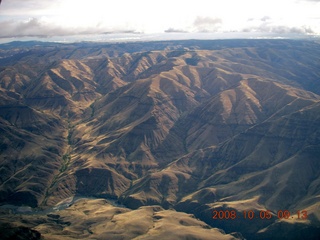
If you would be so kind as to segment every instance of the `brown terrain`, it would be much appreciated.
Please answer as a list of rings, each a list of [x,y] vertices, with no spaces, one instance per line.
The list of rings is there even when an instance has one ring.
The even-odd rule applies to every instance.
[[[3,238],[8,239],[13,235],[26,239],[58,239],[254,239],[318,239],[320,231],[320,46],[318,42],[303,40],[231,40],[199,41],[180,41],[102,44],[95,43],[60,44],[56,43],[16,42],[0,45],[0,201],[2,205],[28,206],[39,213],[32,214],[1,207],[0,229],[11,229]],[[236,211],[237,219],[212,219],[215,211]],[[292,213],[288,219],[278,219],[278,210]],[[257,217],[244,220],[243,211],[253,211]],[[82,199],[70,202],[61,210],[56,209],[74,196]],[[270,210],[271,219],[261,219],[259,213]],[[298,212],[306,211],[308,216],[303,220]],[[109,204],[110,198],[122,206]]]

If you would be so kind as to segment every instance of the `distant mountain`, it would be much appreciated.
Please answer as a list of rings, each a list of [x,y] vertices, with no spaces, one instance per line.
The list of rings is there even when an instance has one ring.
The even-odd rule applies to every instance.
[[[221,236],[221,239],[239,238],[256,239],[298,239],[304,238],[315,239],[320,235],[320,214],[319,210],[320,182],[320,44],[305,40],[226,40],[204,41],[184,41],[145,42],[105,44],[99,43],[83,43],[67,44],[28,42],[16,42],[0,45],[0,200],[1,204],[25,205],[33,207],[49,208],[73,196],[82,196],[114,199],[129,208],[149,214],[148,206],[156,205],[173,224],[185,225],[171,218],[176,214],[185,219],[185,213],[174,213],[172,209],[192,214],[212,227],[216,227],[234,235]],[[26,227],[35,229],[41,233],[55,233],[29,219],[25,221]],[[199,239],[208,239],[209,229],[200,223],[192,222],[199,233]],[[214,210],[223,213],[232,211],[237,215],[236,219],[214,219]],[[244,219],[244,214],[250,211],[256,215],[255,219]],[[287,219],[278,219],[285,210],[292,214]],[[6,212],[1,221],[7,223],[11,215]],[[261,219],[268,209],[271,219]],[[85,201],[88,209],[93,202]],[[189,236],[195,237],[194,233],[184,233]],[[300,219],[307,213],[307,219]],[[22,224],[17,220],[13,224]],[[146,233],[141,230],[141,237]]]

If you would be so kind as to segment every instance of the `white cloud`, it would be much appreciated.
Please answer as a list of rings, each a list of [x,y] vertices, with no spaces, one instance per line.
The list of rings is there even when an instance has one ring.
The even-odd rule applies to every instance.
[[[115,1],[95,0],[86,1],[82,0],[3,0],[0,11],[0,22],[1,26],[0,37],[11,36],[35,36],[72,35],[84,33],[91,34],[106,32],[124,32],[167,33],[178,32],[182,33],[189,32],[239,32],[243,30],[250,32],[261,31],[282,33],[283,32],[296,32],[302,34],[320,33],[320,0],[271,0],[267,1],[245,0],[240,1],[234,0],[197,0],[197,2],[189,2],[178,0],[149,1],[145,0],[119,0]]]
[[[35,37],[33,36],[42,37],[64,36],[71,35],[90,34],[113,33],[131,33],[136,32],[132,29],[120,28],[105,28],[97,26],[93,28],[85,26],[79,26],[71,28],[69,27],[62,27],[61,25],[57,25],[51,22],[46,21],[42,19],[32,18],[24,21],[16,21],[12,20],[0,22],[3,30],[0,33],[0,38],[21,37]]]
[[[187,33],[187,31],[186,30],[178,29],[176,29],[171,27],[163,31],[166,33]]]
[[[267,16],[265,16],[260,19],[260,20],[264,22],[271,20],[271,17]]]
[[[252,28],[247,28],[242,30],[245,32],[259,32],[264,33],[262,32],[268,33],[272,33],[281,35],[284,34],[304,34],[302,35],[309,34],[315,34],[315,33],[311,28],[306,26],[296,27],[280,26],[282,25],[277,26],[277,25],[274,26],[262,25],[261,26]]]
[[[3,29],[0,33],[0,37],[4,38],[7,37],[16,37],[33,36],[46,37],[54,35],[72,34],[70,33],[73,33],[69,30],[63,29],[57,26],[51,25],[40,21],[36,18],[33,18],[26,21],[17,21],[11,20],[7,21],[3,21],[0,23]]]
[[[220,29],[223,21],[219,18],[215,18],[198,16],[195,20],[193,24],[193,26],[197,32],[214,32]]]
[[[41,1],[37,0],[3,0],[1,8],[2,14],[2,15],[13,16],[19,16],[23,15],[25,16],[38,15],[42,15],[55,14],[56,9],[60,7],[62,2],[62,0],[54,0],[56,1],[44,0]]]
[[[279,34],[301,34],[305,35],[310,34],[314,34],[317,32],[310,27],[311,26],[301,25],[294,26],[286,25],[282,25],[278,22],[269,17],[265,17],[258,20],[252,19],[248,21],[251,25],[242,29],[243,32],[261,32]]]

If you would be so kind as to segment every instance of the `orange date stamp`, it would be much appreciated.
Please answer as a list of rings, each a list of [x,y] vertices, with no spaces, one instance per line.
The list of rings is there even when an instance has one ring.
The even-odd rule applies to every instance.
[[[280,210],[276,212],[278,213],[273,213],[269,210],[265,210],[255,211],[251,210],[247,211],[246,210],[241,213],[238,212],[234,210],[213,210],[213,214],[212,218],[216,220],[228,220],[243,219],[247,219],[251,220],[255,219],[268,220],[272,219],[274,217],[278,219],[296,219],[307,220],[308,218],[308,214],[306,210],[291,212],[287,210]]]

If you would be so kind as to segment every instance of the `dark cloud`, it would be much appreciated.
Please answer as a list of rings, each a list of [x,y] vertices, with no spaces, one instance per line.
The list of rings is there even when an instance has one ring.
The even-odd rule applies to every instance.
[[[198,16],[195,20],[193,24],[194,28],[199,32],[214,32],[218,30],[221,26],[222,22],[222,19],[218,18],[204,17]]]

